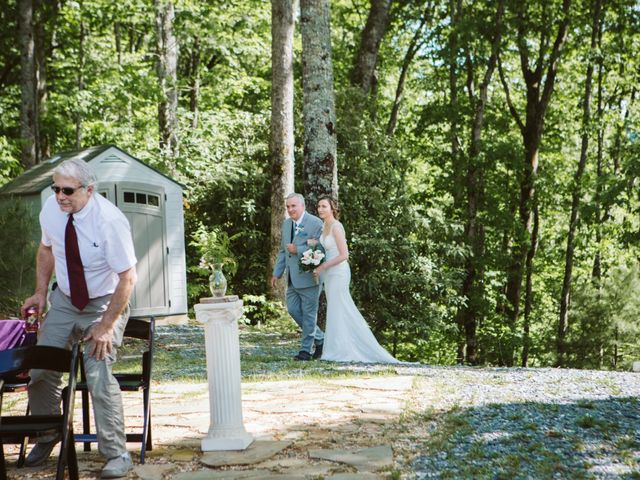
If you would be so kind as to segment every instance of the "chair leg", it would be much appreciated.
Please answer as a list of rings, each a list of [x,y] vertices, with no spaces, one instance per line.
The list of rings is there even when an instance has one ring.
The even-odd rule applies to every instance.
[[[148,412],[148,420],[147,429],[146,450],[150,451],[153,450],[152,437],[152,426],[151,417],[152,419],[151,412],[151,408],[149,405]]]
[[[147,387],[143,391],[143,428],[141,446],[140,461],[141,465],[145,463],[145,456],[146,450],[148,446],[151,442],[150,431],[150,414],[149,395],[149,391]]]
[[[58,458],[56,474],[56,480],[64,480],[65,474],[65,468],[67,465],[68,461],[67,457],[69,453],[69,437],[62,439]]]
[[[26,455],[26,450],[28,445],[29,437],[24,437],[20,445],[20,449],[17,463],[17,467],[20,468],[24,466]],[[27,417],[30,413],[30,408],[28,402],[27,404],[26,413]]]
[[[90,414],[90,406],[89,393],[86,389],[81,391],[82,403],[82,416],[83,430],[83,434],[87,435],[91,433]],[[84,442],[84,451],[86,452],[91,451],[91,442]]]
[[[75,446],[75,442],[70,440],[69,445],[67,456],[67,465],[69,472],[69,480],[79,480],[79,472],[77,460],[77,456]],[[69,439],[73,439],[73,432],[70,433]]]

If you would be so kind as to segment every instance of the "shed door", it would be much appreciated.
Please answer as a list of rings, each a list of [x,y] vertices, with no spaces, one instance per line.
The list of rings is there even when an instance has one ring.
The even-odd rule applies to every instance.
[[[131,226],[136,256],[138,261],[137,266],[138,279],[131,298],[132,315],[166,314],[169,310],[167,259],[167,252],[164,222],[164,213],[165,205],[163,187],[129,182],[122,182],[115,185],[100,185],[98,192],[116,204],[128,219]]]

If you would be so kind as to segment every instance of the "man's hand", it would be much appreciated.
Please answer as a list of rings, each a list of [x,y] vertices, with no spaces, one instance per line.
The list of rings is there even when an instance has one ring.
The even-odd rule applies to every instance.
[[[295,244],[291,243],[289,244],[287,244],[287,251],[292,254],[297,254],[297,248]]]
[[[272,276],[271,279],[271,286],[272,288],[276,288],[277,280],[278,282],[278,277],[274,276]]]
[[[90,356],[95,356],[96,359],[100,361],[105,359],[107,355],[112,352],[113,328],[105,327],[102,322],[97,322],[92,325],[84,339],[85,342],[92,342],[92,347],[89,353]]]
[[[36,292],[35,294],[25,300],[20,309],[21,314],[21,318],[27,318],[27,309],[34,306],[37,310],[39,317],[44,311],[47,297],[46,294]]]

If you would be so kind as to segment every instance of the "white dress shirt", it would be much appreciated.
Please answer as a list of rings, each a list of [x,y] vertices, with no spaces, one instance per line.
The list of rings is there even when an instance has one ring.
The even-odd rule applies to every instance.
[[[94,193],[82,210],[73,215],[80,254],[82,260],[89,297],[96,298],[114,293],[119,280],[118,274],[129,269],[137,264],[129,222],[125,216],[116,206],[99,194]],[[60,289],[65,295],[70,296],[70,291],[65,251],[65,231],[69,214],[61,210],[54,195],[47,199],[40,213],[40,222],[42,233],[41,241],[44,246],[51,247],[55,262],[56,280]]]

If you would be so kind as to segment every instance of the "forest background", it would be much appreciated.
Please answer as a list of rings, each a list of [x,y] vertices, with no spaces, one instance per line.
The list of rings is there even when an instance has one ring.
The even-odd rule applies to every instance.
[[[284,212],[283,197],[293,189],[306,195],[311,212],[320,193],[338,196],[350,247],[352,295],[381,342],[401,359],[428,363],[542,366],[624,369],[640,356],[640,284],[638,258],[640,243],[639,151],[640,6],[636,0],[305,0],[171,1],[163,0],[0,0],[0,186],[55,153],[112,143],[186,185],[185,205],[191,305],[207,290],[207,274],[200,266],[199,240],[210,238],[235,259],[229,286],[247,301],[251,322],[267,322],[283,314],[282,292],[267,287]],[[28,234],[33,222],[17,203],[0,211],[0,286],[3,292],[0,314],[9,316],[32,288],[35,244]]]

